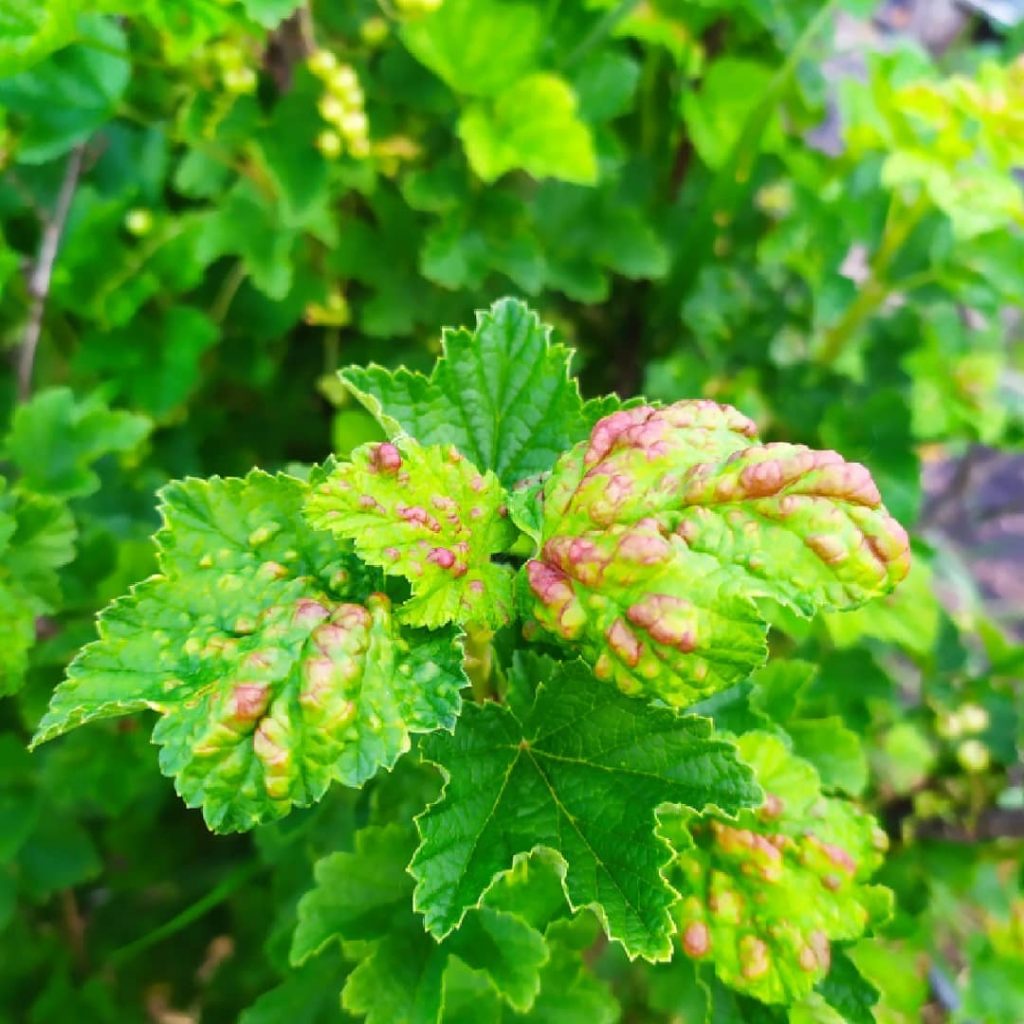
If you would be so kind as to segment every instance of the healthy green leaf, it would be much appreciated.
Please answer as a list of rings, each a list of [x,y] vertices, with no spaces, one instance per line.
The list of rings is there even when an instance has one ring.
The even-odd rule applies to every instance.
[[[655,810],[665,802],[700,808],[711,803],[730,812],[757,799],[757,789],[726,743],[712,739],[708,722],[635,702],[596,682],[580,662],[561,664],[537,656],[517,657],[508,704],[467,707],[457,732],[446,740],[424,742],[423,755],[440,766],[448,782],[443,797],[418,819],[422,841],[410,868],[417,881],[415,904],[433,935],[449,935],[513,860],[539,846],[553,849],[565,863],[564,889],[571,906],[592,906],[629,955],[664,960],[671,951],[668,908],[674,897],[662,874],[667,850],[655,833]],[[538,685],[533,701],[515,691]]]
[[[706,401],[690,401],[658,409],[646,405],[614,413],[596,424],[589,442],[581,442],[560,459],[543,489],[544,517],[539,557],[526,563],[527,600],[539,624],[566,643],[581,648],[600,678],[611,680],[626,693],[648,693],[682,707],[742,679],[764,659],[766,627],[758,601],[775,602],[803,614],[854,606],[895,586],[905,576],[910,559],[906,534],[887,514],[869,474],[862,466],[845,463],[835,452],[815,452],[800,445],[756,443],[754,424],[732,408]]]
[[[565,81],[552,74],[536,73],[521,79],[487,102],[478,102],[466,107],[457,127],[471,167],[485,182],[492,182],[510,170],[520,168],[537,178],[549,177],[580,184],[595,184],[598,174],[597,159],[590,130],[578,117],[576,97]]]
[[[92,494],[99,486],[100,482],[91,465],[109,453],[131,453],[146,437],[153,426],[147,417],[126,412],[110,410],[98,393],[77,401],[69,388],[60,387],[41,391],[15,410],[5,448],[6,454],[20,472],[22,486],[40,493],[62,498],[80,497]]]
[[[538,971],[549,955],[541,934],[514,914],[484,906],[469,913],[460,929],[439,945],[426,931],[411,909],[413,881],[405,870],[415,846],[415,835],[407,825],[371,826],[357,834],[353,853],[334,853],[316,864],[316,887],[301,899],[291,954],[292,962],[299,965],[334,941],[372,943],[346,983],[342,998],[346,1010],[366,1016],[370,1024],[437,1022],[441,1019],[443,981],[452,957],[485,974],[494,993],[521,1012],[530,1009],[539,987]]]
[[[311,525],[353,542],[358,555],[366,562],[411,581],[413,598],[401,606],[399,616],[410,624],[434,628],[452,622],[500,627],[509,621],[512,611],[512,569],[491,563],[492,555],[507,550],[517,533],[508,520],[504,491],[491,471],[482,474],[451,446],[422,446],[410,438],[397,437],[394,443],[362,445],[313,489],[304,511]]]
[[[879,998],[879,992],[861,973],[841,947],[833,950],[831,965],[828,975],[818,984],[817,989],[829,1004],[837,1010],[848,1024],[876,1024],[873,1009]]]
[[[391,436],[405,431],[423,444],[453,443],[480,470],[492,470],[505,486],[550,469],[562,451],[586,435],[594,420],[605,412],[604,407],[585,405],[569,369],[571,351],[550,341],[550,330],[521,302],[502,298],[487,311],[478,313],[475,331],[446,329],[442,335],[442,354],[429,378],[401,368],[393,373],[378,366],[346,368],[341,379]]]
[[[24,70],[43,57],[67,43],[74,36],[74,19],[72,5],[65,0],[52,0],[37,4],[26,4],[21,0],[0,0],[0,76],[5,77]]]
[[[491,96],[508,87],[531,69],[544,38],[543,17],[535,6],[513,0],[446,0],[432,14],[406,21],[402,29],[402,39],[414,56],[441,78],[456,92],[472,96]]]
[[[169,485],[161,494],[164,525],[157,536],[161,572],[109,607],[99,618],[100,639],[84,648],[55,692],[33,742],[38,744],[85,722],[147,708],[161,712],[153,737],[161,746],[161,770],[172,777],[187,806],[202,806],[209,826],[218,831],[242,830],[319,800],[332,780],[356,787],[409,749],[410,733],[452,727],[460,706],[460,653],[451,632],[424,633],[397,628],[386,596],[373,593],[377,576],[327,535],[309,530],[300,514],[309,489],[297,479],[254,472],[244,479],[187,480]]]

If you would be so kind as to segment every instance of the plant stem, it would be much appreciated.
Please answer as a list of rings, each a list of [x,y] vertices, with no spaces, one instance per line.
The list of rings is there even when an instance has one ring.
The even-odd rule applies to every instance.
[[[608,10],[605,14],[584,37],[577,46],[570,51],[559,63],[559,67],[564,69],[575,63],[614,30],[617,24],[637,6],[640,0],[622,0],[617,6]]]
[[[818,357],[820,365],[830,366],[839,358],[851,340],[857,335],[864,324],[883,304],[899,283],[888,281],[887,276],[891,265],[925,212],[926,206],[922,200],[906,208],[897,195],[893,195],[879,246],[871,262],[868,275],[857,297],[835,325],[826,332]]]
[[[85,142],[70,151],[64,175],[52,213],[44,223],[39,253],[28,282],[28,289],[31,305],[18,356],[18,396],[20,401],[26,401],[30,397],[33,372],[54,265],[68,214],[82,169],[85,151]]]
[[[229,874],[208,893],[162,925],[133,941],[114,950],[105,960],[106,966],[119,967],[147,949],[182,930],[223,902],[237,890],[266,869],[266,865],[254,860],[244,864]]]
[[[492,643],[494,631],[486,627],[472,624],[467,626],[464,644],[464,667],[471,684],[474,698],[479,703],[494,698],[495,692],[493,684],[495,672],[494,653]]]

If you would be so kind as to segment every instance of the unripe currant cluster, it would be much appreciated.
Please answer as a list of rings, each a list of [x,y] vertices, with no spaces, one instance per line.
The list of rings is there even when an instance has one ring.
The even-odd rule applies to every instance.
[[[210,52],[221,82],[227,92],[237,95],[247,95],[255,92],[258,82],[257,73],[253,66],[253,57],[236,39],[220,39],[210,47]]]
[[[990,763],[990,753],[986,744],[976,735],[986,731],[990,723],[990,716],[985,708],[975,703],[967,703],[940,718],[937,725],[940,735],[949,740],[959,740],[963,737],[968,737],[958,744],[956,754],[958,762],[967,772],[980,772],[986,770]]]
[[[364,106],[364,95],[355,71],[350,65],[338,62],[333,53],[320,48],[309,57],[307,65],[312,73],[324,83],[325,91],[318,104],[319,113],[328,126],[317,136],[316,146],[327,160],[337,159],[345,149],[355,159],[364,159],[370,155],[369,126]]]

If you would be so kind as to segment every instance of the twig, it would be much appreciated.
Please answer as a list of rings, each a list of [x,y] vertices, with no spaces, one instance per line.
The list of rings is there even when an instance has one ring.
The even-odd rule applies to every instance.
[[[76,147],[69,155],[63,180],[51,215],[44,223],[39,253],[28,282],[28,290],[31,304],[18,358],[18,395],[20,401],[26,401],[30,395],[33,371],[54,264],[70,207],[83,165],[85,147],[84,143]]]

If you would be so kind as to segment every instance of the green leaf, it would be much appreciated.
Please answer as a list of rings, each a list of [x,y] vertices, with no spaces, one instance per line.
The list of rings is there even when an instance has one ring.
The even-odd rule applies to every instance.
[[[866,883],[881,861],[884,837],[873,820],[845,801],[823,797],[814,767],[789,753],[781,740],[765,733],[751,732],[738,739],[739,750],[768,794],[760,810],[741,810],[735,821],[726,821],[715,813],[684,818],[686,833],[669,832],[679,852],[670,880],[682,897],[673,910],[683,951],[696,960],[708,960],[723,983],[767,1003],[790,1003],[807,996],[829,970],[832,941],[855,939],[889,913],[888,891]],[[671,820],[666,831],[677,827]]]
[[[60,156],[85,140],[111,117],[129,82],[131,67],[125,58],[116,54],[128,52],[125,33],[112,19],[84,15],[81,19],[81,32],[97,42],[98,46],[82,43],[66,47],[30,69],[0,81],[0,106],[23,119],[25,124],[17,149],[18,163],[39,164]],[[48,20],[49,30],[57,32],[57,38],[66,35],[60,21]]]
[[[338,995],[347,972],[339,956],[326,955],[289,972],[279,985],[267,991],[241,1013],[237,1024],[280,1024],[284,1020],[290,1024],[336,1024],[340,1020]]]
[[[613,1024],[620,1019],[620,1008],[607,983],[595,976],[584,961],[584,953],[593,946],[597,931],[596,922],[590,914],[553,922],[544,933],[551,955],[540,971],[540,991],[531,1009],[526,1014],[518,1014],[503,1005],[481,972],[471,970],[460,964],[453,965],[445,977],[443,1024],[477,1024],[483,1020],[491,1024],[603,1024]]]
[[[434,628],[450,622],[482,624],[497,627],[509,622],[512,612],[512,569],[491,563],[492,555],[507,550],[517,533],[508,520],[504,490],[492,472],[479,473],[453,446],[422,446],[410,438],[397,437],[394,443],[366,444],[352,452],[351,461],[338,464],[313,490],[304,511],[313,526],[354,542],[356,553],[368,563],[410,580],[413,598],[402,605],[398,615],[410,624]]]
[[[74,559],[76,531],[72,516],[63,502],[49,497],[25,492],[3,493],[4,480],[0,479],[0,696],[16,692],[22,685],[28,666],[29,653],[36,640],[36,617],[58,610],[61,596],[57,570]]]
[[[544,519],[539,557],[526,563],[524,577],[528,605],[540,626],[587,656],[598,675],[631,694],[648,693],[680,707],[738,682],[764,660],[766,627],[760,603],[778,603],[807,616],[820,609],[848,608],[893,588],[906,574],[910,558],[906,533],[885,511],[868,471],[831,452],[815,452],[800,445],[756,443],[753,423],[730,407],[698,399],[658,409],[646,405],[618,411],[596,423],[589,442],[581,442],[559,460],[543,489]]]
[[[161,494],[164,525],[157,535],[159,572],[100,614],[100,639],[81,650],[55,694],[32,743],[38,744],[85,722],[149,708],[161,713],[153,739],[163,747],[159,763],[189,807],[200,806],[214,831],[240,831],[319,800],[333,780],[356,787],[409,749],[410,733],[452,727],[460,707],[460,652],[450,630],[428,634],[397,627],[385,596],[373,593],[378,577],[328,535],[308,529],[300,513],[309,488],[297,479],[254,471],[245,479],[186,480],[169,485]]]
[[[699,807],[712,803],[730,811],[757,799],[757,789],[726,743],[711,739],[708,720],[682,717],[671,711],[634,702],[597,683],[581,663],[559,664],[545,658],[522,656],[516,661],[508,704],[467,707],[457,733],[443,741],[426,740],[422,754],[439,765],[448,782],[442,798],[418,819],[422,841],[410,868],[417,881],[415,904],[433,935],[447,936],[515,858],[539,846],[553,849],[565,863],[564,889],[572,907],[593,906],[611,937],[622,943],[629,955],[664,960],[671,952],[669,908],[674,896],[661,873],[668,857],[665,843],[655,835],[655,810],[664,802]],[[534,701],[515,698],[517,690],[539,682]]]
[[[75,32],[73,7],[67,0],[47,0],[41,3],[26,4],[23,0],[0,0],[0,78],[22,71],[71,40]]]
[[[242,0],[242,4],[248,16],[266,29],[275,29],[301,6],[301,0]]]
[[[549,177],[580,184],[594,184],[598,175],[597,159],[589,127],[578,118],[576,96],[565,81],[552,74],[537,73],[521,79],[487,102],[479,102],[466,107],[459,121],[458,131],[471,167],[486,182],[491,183],[508,171],[521,168],[536,178]]]
[[[403,41],[412,54],[458,93],[473,96],[492,96],[505,89],[533,68],[538,51],[544,39],[545,25],[540,11],[532,4],[503,0],[445,0],[434,13],[405,21],[401,33]]]
[[[837,1010],[848,1024],[875,1024],[873,1008],[879,999],[879,992],[860,972],[857,967],[840,947],[834,950],[829,974],[818,984],[817,989],[829,1004]]]
[[[69,389],[61,387],[41,391],[15,410],[6,444],[6,454],[20,472],[22,486],[40,493],[62,498],[79,497],[91,494],[98,489],[100,481],[91,466],[107,453],[131,453],[151,431],[151,422],[144,416],[109,409],[97,393],[77,401]]]
[[[405,824],[365,828],[356,836],[354,852],[330,854],[315,866],[316,887],[301,899],[290,959],[299,965],[334,941],[372,943],[347,981],[342,1002],[348,1011],[364,1015],[371,1024],[438,1022],[441,1015],[443,980],[452,957],[485,974],[494,993],[522,1012],[530,1008],[539,988],[538,970],[549,956],[541,934],[514,914],[484,906],[467,916],[460,930],[438,945],[411,910],[413,881],[405,870],[416,844],[413,831]]]
[[[391,436],[404,431],[423,444],[452,443],[481,470],[492,470],[504,486],[550,469],[561,452],[585,435],[593,422],[590,408],[583,404],[577,382],[570,374],[571,350],[550,341],[550,331],[524,303],[502,298],[487,311],[478,313],[475,331],[446,329],[442,335],[442,354],[429,378],[402,368],[392,373],[379,366],[345,368],[341,379]]]

